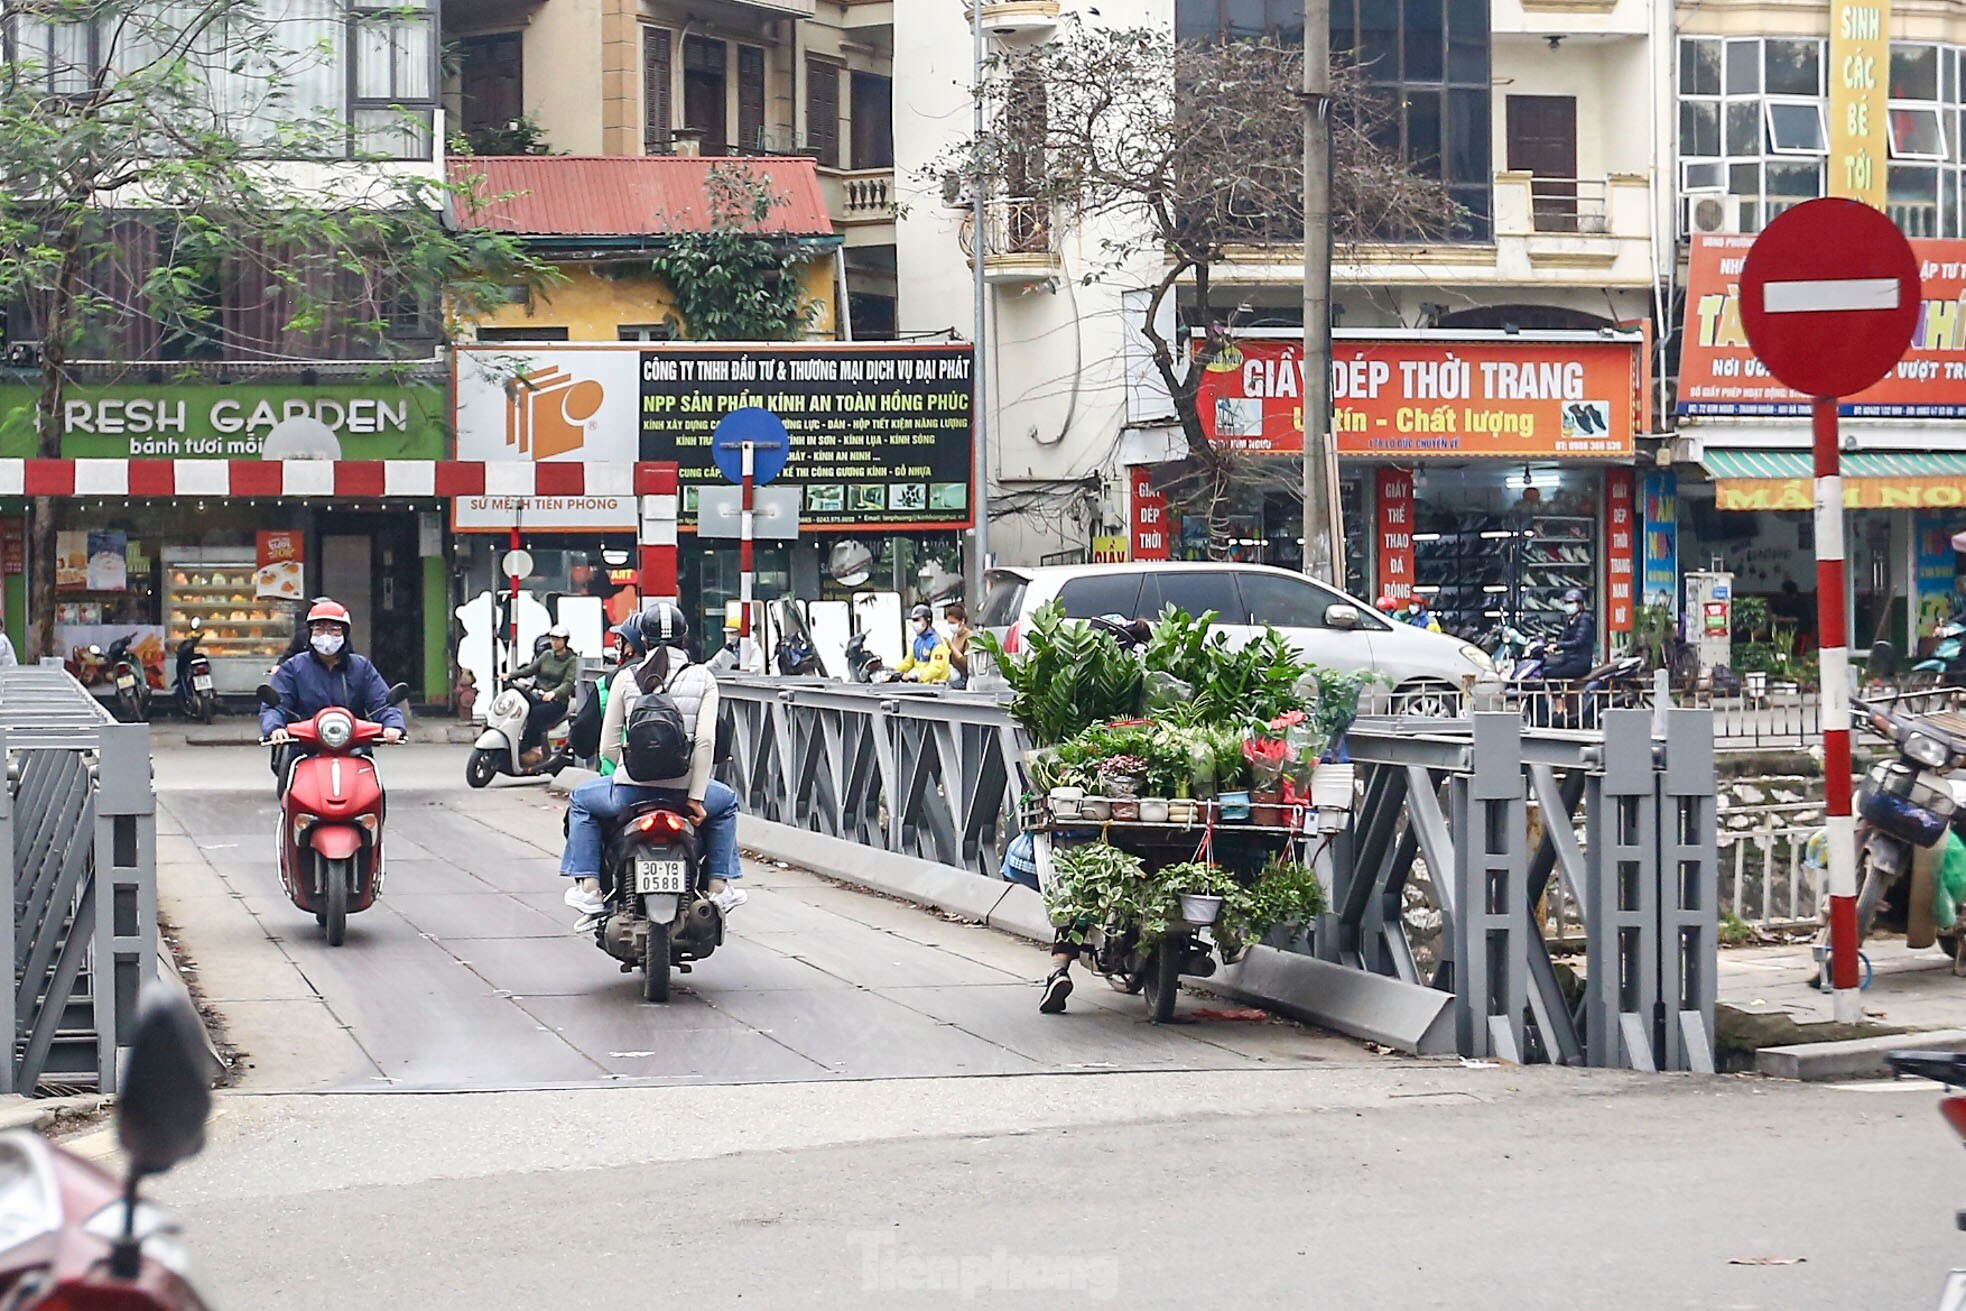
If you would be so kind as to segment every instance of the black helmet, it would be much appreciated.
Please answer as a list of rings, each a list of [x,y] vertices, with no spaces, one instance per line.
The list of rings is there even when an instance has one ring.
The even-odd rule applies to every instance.
[[[646,645],[651,649],[674,644],[689,637],[689,625],[686,617],[679,607],[667,601],[657,601],[645,609],[641,617],[642,634]]]

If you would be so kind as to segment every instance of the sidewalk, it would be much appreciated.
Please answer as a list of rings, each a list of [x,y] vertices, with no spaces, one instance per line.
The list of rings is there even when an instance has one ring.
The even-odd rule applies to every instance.
[[[150,727],[153,745],[159,747],[256,745],[261,741],[256,719],[243,714],[218,717],[210,726],[166,717],[151,721]],[[410,717],[409,737],[412,742],[468,745],[475,743],[484,726],[480,723],[461,721],[447,714],[434,714]]]
[[[1864,953],[1871,965],[1872,984],[1861,993],[1865,1019],[1877,1025],[1903,1029],[1966,1029],[1966,979],[1953,976],[1949,958],[1937,948],[1907,949],[1902,937],[1880,937],[1865,943]],[[1785,1014],[1802,1024],[1832,1020],[1832,996],[1813,987],[1814,965],[1811,944],[1805,943],[1723,950],[1719,955],[1718,1000],[1750,1014]]]

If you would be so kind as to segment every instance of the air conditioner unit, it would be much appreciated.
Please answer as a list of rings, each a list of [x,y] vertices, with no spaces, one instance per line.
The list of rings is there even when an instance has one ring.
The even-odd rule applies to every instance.
[[[1687,190],[1684,194],[1685,212],[1685,229],[1688,234],[1731,234],[1740,232],[1740,197],[1730,195],[1720,189]]]

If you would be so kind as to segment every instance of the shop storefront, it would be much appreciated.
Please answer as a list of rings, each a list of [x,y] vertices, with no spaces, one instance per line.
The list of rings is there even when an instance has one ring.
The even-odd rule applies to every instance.
[[[1610,642],[1633,628],[1639,526],[1633,456],[1646,393],[1643,342],[1637,335],[1585,333],[1424,333],[1338,333],[1333,360],[1334,425],[1340,458],[1349,590],[1369,600],[1424,600],[1444,628],[1478,640],[1508,625],[1544,629],[1561,621],[1561,596],[1573,588],[1584,592]],[[1213,441],[1251,454],[1302,457],[1301,338],[1252,334],[1219,357],[1203,379],[1202,420]],[[1291,545],[1261,558],[1291,568],[1301,560],[1295,521],[1267,526],[1263,538]]]
[[[87,650],[129,636],[159,689],[169,688],[174,648],[197,627],[221,695],[249,696],[292,639],[299,611],[313,595],[332,594],[349,606],[357,622],[357,645],[393,678],[409,682],[419,697],[440,697],[449,688],[442,503],[433,497],[387,496],[380,481],[363,496],[287,496],[283,461],[305,462],[332,478],[333,461],[437,461],[446,446],[444,389],[431,381],[323,381],[261,376],[242,382],[77,383],[66,398],[63,454],[79,461],[71,494],[57,498],[56,641],[73,670],[94,677]],[[7,503],[0,571],[7,580],[7,626],[18,642],[26,633],[26,505]],[[0,388],[0,459],[32,456],[33,388],[24,381]]]
[[[1813,491],[1809,401],[1774,382],[1753,356],[1741,325],[1735,285],[1750,237],[1696,237],[1692,248],[1678,406],[1679,538],[1687,566],[1732,572],[1735,596],[1765,601],[1776,627],[1795,629],[1800,650],[1812,648],[1815,624]],[[1925,311],[1911,349],[1891,376],[1843,404],[1846,537],[1852,592],[1850,620],[1853,645],[1883,639],[1915,649],[1929,644],[1933,627],[1955,608],[1957,558],[1949,539],[1966,528],[1966,327],[1959,308],[1966,302],[1966,241],[1914,241],[1923,271]]]
[[[466,347],[457,350],[458,454],[468,459],[675,461],[680,471],[679,576],[648,594],[678,594],[709,645],[718,642],[740,585],[736,489],[712,450],[718,425],[735,410],[757,406],[779,417],[790,440],[783,471],[759,492],[754,596],[763,603],[782,597],[843,602],[868,592],[899,592],[910,602],[960,594],[964,534],[971,525],[971,353],[967,347],[878,344],[808,346],[610,345]],[[564,508],[587,518],[574,528],[557,527],[534,506],[491,507],[489,519],[460,504],[457,529],[501,533],[471,553],[488,568],[505,547],[515,508],[529,553],[562,546],[608,555],[634,536],[636,506],[630,498]],[[585,535],[578,547],[553,537],[570,532]]]

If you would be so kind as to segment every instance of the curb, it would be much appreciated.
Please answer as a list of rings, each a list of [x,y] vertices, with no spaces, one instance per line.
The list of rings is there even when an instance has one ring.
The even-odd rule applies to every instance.
[[[1242,962],[1205,981],[1202,986],[1333,1031],[1415,1055],[1452,1055],[1456,1049],[1449,994],[1354,970],[1298,954],[1260,946],[1251,949]],[[965,869],[887,851],[750,816],[740,816],[740,846],[786,864],[938,910],[953,912],[1047,947],[1055,933],[1040,894],[1023,885],[989,879]]]
[[[1875,1077],[1890,1073],[1884,1061],[1887,1053],[1904,1050],[1937,1051],[1966,1051],[1966,1029],[1952,1029],[1765,1048],[1756,1053],[1756,1072],[1769,1077],[1809,1082]]]

